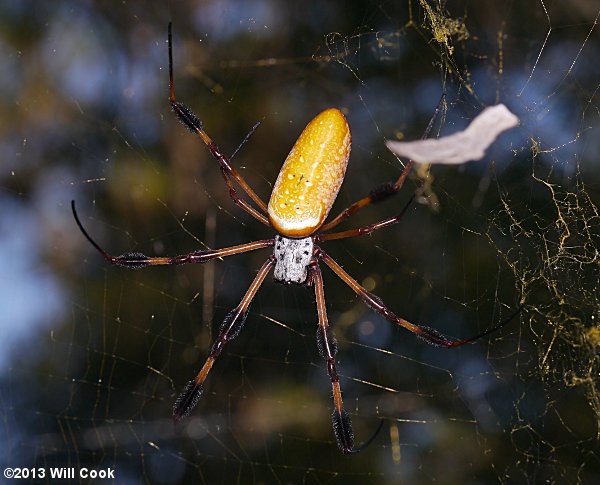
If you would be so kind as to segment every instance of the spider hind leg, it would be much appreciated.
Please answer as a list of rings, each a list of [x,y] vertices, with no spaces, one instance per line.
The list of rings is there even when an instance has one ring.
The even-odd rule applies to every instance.
[[[326,310],[322,275],[316,259],[310,266],[311,278],[314,284],[318,318],[317,345],[320,355],[327,363],[327,372],[331,382],[334,408],[332,415],[332,424],[335,437],[340,450],[347,454],[359,452],[371,443],[381,429],[381,423],[374,435],[360,447],[354,448],[354,434],[350,415],[344,408],[339,377],[336,368],[337,343],[328,321]]]
[[[173,419],[177,422],[188,416],[193,409],[197,404],[203,392],[203,385],[196,382],[196,378],[189,381],[173,405]]]
[[[173,406],[173,419],[177,422],[189,415],[200,399],[203,389],[203,385],[210,371],[226,345],[238,336],[245,322],[251,302],[274,264],[274,259],[272,255],[262,266],[240,303],[225,317],[207,358],[203,366],[194,379],[189,381]]]

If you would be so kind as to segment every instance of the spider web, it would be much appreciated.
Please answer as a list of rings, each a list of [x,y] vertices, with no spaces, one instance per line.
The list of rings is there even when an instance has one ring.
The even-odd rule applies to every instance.
[[[442,2],[433,0],[348,2],[211,1],[170,5],[133,1],[117,4],[61,2],[1,2],[3,78],[0,82],[2,137],[0,242],[5,258],[0,278],[1,367],[0,368],[1,466],[115,468],[116,483],[595,483],[598,479],[600,296],[599,280],[598,131],[600,73],[597,60],[600,10],[590,2]],[[346,178],[332,214],[401,173],[402,165],[384,146],[385,139],[418,139],[439,103],[434,136],[460,130],[487,105],[503,102],[522,119],[520,127],[502,136],[482,162],[413,173],[399,196],[362,210],[342,227],[359,227],[398,213],[416,189],[419,200],[398,225],[366,236],[322,244],[344,269],[406,319],[457,337],[473,336],[507,317],[522,304],[522,312],[502,330],[472,345],[450,350],[431,347],[372,313],[343,283],[323,268],[328,312],[339,343],[338,366],[344,398],[360,445],[383,419],[382,432],[366,451],[349,457],[338,451],[331,428],[330,383],[316,348],[316,312],[312,290],[265,283],[253,303],[243,333],[227,347],[210,374],[204,395],[191,417],[177,427],[170,421],[172,402],[201,364],[224,315],[237,304],[269,251],[259,251],[193,267],[165,267],[132,271],[108,266],[79,233],[68,208],[74,197],[85,227],[107,251],[170,255],[269,237],[271,232],[231,204],[216,164],[199,141],[183,129],[168,111],[166,23],[173,20],[176,95],[199,114],[208,132],[226,153],[232,153],[258,119],[263,123],[233,159],[245,178],[266,200],[285,155],[306,123],[323,108],[336,105],[346,111],[353,136],[353,150]]]

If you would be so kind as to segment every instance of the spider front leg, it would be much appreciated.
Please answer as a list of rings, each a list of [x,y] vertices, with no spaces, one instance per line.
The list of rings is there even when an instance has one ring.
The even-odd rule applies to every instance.
[[[321,232],[331,229],[346,219],[350,217],[364,207],[384,200],[396,194],[402,187],[413,165],[413,161],[409,159],[403,170],[399,177],[396,181],[384,184],[371,191],[368,196],[358,200],[345,209],[334,218],[320,228]],[[426,139],[432,130],[436,119],[440,111],[445,104],[445,93],[441,96],[433,115],[428,124],[421,138]],[[413,201],[412,197],[408,205]],[[344,237],[351,237],[349,236],[341,236]]]
[[[324,234],[320,233],[315,236],[316,241],[323,241],[346,238],[370,234],[375,231],[399,222],[412,203],[416,195],[413,195],[406,204],[400,213],[397,215],[375,223],[366,226],[348,230],[346,231],[331,233],[326,233]]]
[[[375,189],[367,196],[355,202],[345,209],[333,219],[329,222],[323,225],[320,230],[325,231],[331,229],[360,210],[362,208],[368,205],[382,201],[396,194],[401,188],[413,165],[413,161],[411,159],[405,167],[399,178],[394,183],[387,183]]]
[[[265,225],[270,226],[270,222],[265,215],[267,212],[267,206],[235,169],[228,158],[222,153],[216,144],[204,130],[202,122],[188,106],[176,100],[175,96],[173,72],[172,43],[172,24],[169,22],[168,29],[169,78],[170,98],[171,108],[181,123],[193,133],[197,134],[208,148],[213,156],[220,164],[222,175],[229,189],[230,197],[234,203]],[[258,207],[261,210],[257,210],[253,207],[245,200],[239,196],[233,183],[233,179],[237,182],[243,190]]]
[[[198,402],[203,390],[203,383],[226,344],[235,339],[239,334],[245,322],[248,312],[249,307],[258,290],[274,264],[275,260],[272,255],[263,265],[241,301],[224,319],[217,337],[212,346],[205,363],[194,379],[190,380],[174,404],[173,409],[173,418],[176,422],[189,415]]]

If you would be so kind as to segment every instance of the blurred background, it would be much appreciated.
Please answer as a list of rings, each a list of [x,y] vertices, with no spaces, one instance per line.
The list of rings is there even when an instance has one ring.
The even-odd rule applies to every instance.
[[[0,1],[0,13],[0,270],[0,466],[115,468],[115,483],[598,483],[599,363],[599,91],[600,83],[598,5],[585,0],[523,2],[408,0],[353,1],[207,0],[181,2]],[[232,204],[216,163],[201,142],[176,121],[168,102],[167,23],[173,21],[176,94],[202,118],[206,130],[226,154],[232,154],[257,121],[263,122],[232,160],[244,177],[266,201],[281,164],[302,128],[321,110],[334,106],[345,112],[354,138],[348,171],[332,214],[401,173],[404,164],[385,149],[385,139],[419,139],[440,104],[432,137],[462,130],[485,106],[503,102],[521,118],[521,126],[502,136],[482,161],[413,173],[398,196],[363,210],[339,228],[357,227],[397,214],[416,189],[421,194],[400,224],[366,236],[324,243],[322,247],[365,287],[380,296],[397,315],[456,337],[469,337],[503,320],[522,304],[522,311],[505,328],[471,345],[451,350],[432,347],[373,313],[324,267],[328,314],[339,342],[338,366],[346,405],[353,419],[358,445],[384,420],[382,432],[365,452],[346,457],[337,449],[331,427],[331,389],[325,366],[316,349],[316,311],[312,289],[279,286],[268,279],[254,301],[243,333],[227,347],[210,374],[202,400],[188,419],[174,427],[170,408],[184,385],[198,371],[225,314],[238,303],[269,251],[262,250],[199,266],[149,268],[136,271],[110,266],[82,236],[70,211],[72,199],[88,232],[112,255],[134,250],[154,255],[173,255],[271,237],[273,233]]]

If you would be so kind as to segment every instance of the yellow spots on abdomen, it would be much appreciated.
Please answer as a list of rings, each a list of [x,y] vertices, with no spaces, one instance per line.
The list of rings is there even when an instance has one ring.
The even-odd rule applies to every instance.
[[[277,231],[284,235],[294,237],[304,237],[310,235],[322,225],[336,198],[344,177],[350,151],[351,137],[348,125],[342,113],[336,109],[327,109],[315,117],[306,127],[291,150],[282,167],[274,186],[268,206],[269,219]]]

